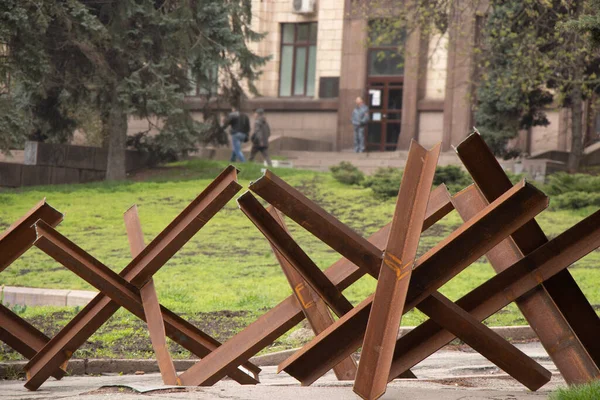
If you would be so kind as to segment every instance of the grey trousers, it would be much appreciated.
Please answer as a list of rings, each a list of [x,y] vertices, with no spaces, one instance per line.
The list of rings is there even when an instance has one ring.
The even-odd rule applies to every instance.
[[[365,151],[365,145],[364,130],[365,132],[364,126],[358,126],[354,125],[354,151],[357,153],[361,153]]]
[[[257,153],[260,152],[262,155],[265,161],[267,162],[268,166],[272,166],[272,163],[268,153],[268,147],[260,147],[252,145],[249,161],[253,161]]]

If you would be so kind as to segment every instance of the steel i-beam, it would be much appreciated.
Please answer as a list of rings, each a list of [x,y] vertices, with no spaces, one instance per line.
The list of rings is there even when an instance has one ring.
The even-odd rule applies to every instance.
[[[29,359],[33,358],[38,351],[50,340],[46,335],[14,313],[6,307],[0,304],[0,340],[4,342],[9,346],[24,356]],[[55,370],[52,375],[59,380],[65,375],[66,365],[61,368]]]
[[[404,312],[408,312],[445,283],[521,226],[547,207],[549,199],[532,185],[521,182],[500,197],[475,218],[465,223],[419,259],[415,265],[405,305]],[[329,328],[279,366],[279,370],[284,370],[306,385],[312,383],[335,365],[341,357],[345,357],[355,351],[362,341],[373,296],[370,296]]]
[[[412,140],[397,199],[390,232],[381,265],[375,293],[366,329],[359,366],[353,389],[363,399],[376,399],[385,393],[391,363],[412,272],[428,201],[441,147],[440,143],[429,151]]]
[[[272,250],[278,261],[292,289],[294,295],[299,304],[315,335],[317,335],[335,322],[333,317],[322,298],[317,293],[313,291],[281,253],[271,244]],[[354,380],[356,376],[357,365],[352,357],[347,357],[334,367],[333,370],[338,380]],[[269,213],[277,222],[281,226],[289,233],[280,212],[270,205],[267,209]]]
[[[139,290],[129,282],[93,257],[51,227],[39,220],[35,226],[38,233],[38,239],[35,244],[38,248],[96,288],[107,295],[118,304],[131,312],[136,316],[146,322],[144,309]],[[177,329],[178,324],[182,321],[179,317],[174,319],[172,313],[164,313],[165,309],[161,306],[162,315],[166,330],[170,337],[186,348],[189,346],[186,341],[194,341],[199,344],[200,335],[190,336],[186,335],[186,331]],[[241,383],[259,383],[237,367],[228,372],[231,377]],[[200,331],[203,339],[206,335]]]
[[[127,281],[142,285],[152,276],[154,272],[172,256],[242,188],[236,181],[237,170],[231,166],[226,169],[143,250],[120,274]],[[25,367],[28,374],[28,380],[25,385],[29,390],[35,390],[48,378],[52,368],[56,368],[64,362],[98,329],[118,310],[119,306],[107,296],[100,293],[61,330]],[[162,307],[163,316],[168,315],[171,321],[170,337],[197,356],[203,357],[218,347],[220,343],[168,310]],[[235,379],[241,383],[257,383],[257,374],[261,369],[247,362],[244,367],[254,374],[254,379],[241,371],[232,370]]]
[[[501,369],[506,372],[534,392],[551,380],[551,372],[532,359],[450,300],[438,293],[434,293],[419,304],[417,308],[431,318],[431,320],[448,330]]]
[[[35,229],[31,226],[40,218],[50,225],[57,226],[63,219],[63,214],[51,207],[44,198],[0,235],[0,273],[32,246],[36,238]],[[50,339],[36,328],[0,304],[0,340],[30,360]],[[53,375],[56,379],[60,379],[65,375],[66,363],[61,368],[54,371]]]
[[[295,298],[291,295],[226,342],[218,349],[194,366],[195,370],[190,369],[185,373],[192,376],[187,377],[189,384],[209,386],[219,381],[228,369],[250,358],[293,327],[303,319],[303,313]],[[325,270],[326,276],[337,286],[339,290],[343,290],[365,275],[365,270],[356,266],[344,257]],[[428,206],[427,215],[423,225],[423,230],[427,229],[453,210],[448,191],[443,184],[432,191]],[[386,243],[391,223],[390,223],[369,238],[370,243],[377,248],[383,248]]]
[[[476,319],[482,321],[529,292],[540,284],[556,275],[581,258],[600,247],[600,211],[598,211],[524,257],[458,300],[456,304]],[[454,335],[441,327],[432,320],[428,320],[411,331],[397,341],[392,367],[389,378],[390,380],[417,364],[454,339]],[[567,372],[572,376],[585,376],[589,367],[570,359],[571,364]],[[569,339],[555,343],[555,350],[570,346]]]
[[[539,289],[517,302],[518,307],[531,326],[538,334],[543,345],[569,384],[587,382],[595,377],[600,366],[600,343],[597,339],[597,332],[600,332],[600,319],[580,289],[568,270],[563,270],[556,276],[544,283]],[[466,138],[455,150],[488,202],[492,202],[512,185],[504,171],[479,134],[475,133]],[[548,241],[542,230],[534,219],[514,233],[512,237],[519,253],[526,255]],[[571,346],[555,348],[555,344],[571,337]],[[588,367],[576,371],[572,369],[573,358],[577,363]],[[555,351],[568,352],[569,356],[555,355]],[[593,368],[590,362],[590,355],[595,364]],[[511,261],[516,261],[518,256],[512,256]],[[581,345],[587,350],[582,352]],[[502,270],[496,267],[496,272]],[[577,343],[577,337],[582,345]],[[576,372],[582,375],[572,375]]]
[[[247,192],[237,199],[239,207],[242,211],[264,235],[270,243],[292,266],[321,298],[325,301],[338,316],[342,316],[352,309],[352,305],[318,267],[294,240],[284,228],[280,225],[277,222],[250,192]]]
[[[139,289],[150,338],[157,360],[162,379],[165,385],[176,385],[180,384],[172,359],[167,346],[165,328],[160,305],[154,284],[153,277],[146,284]],[[134,258],[145,249],[143,233],[136,205],[134,205],[124,213],[124,219],[131,253]]]
[[[23,254],[32,246],[36,239],[35,230],[31,227],[37,220],[41,219],[53,227],[57,226],[63,219],[64,215],[49,205],[44,198],[23,216],[0,235],[0,272],[2,271]]]
[[[381,250],[369,242],[357,233],[328,213],[315,203],[308,199],[304,195],[268,170],[261,178],[251,184],[248,188],[257,194],[339,253],[375,278],[378,278],[381,254]]]

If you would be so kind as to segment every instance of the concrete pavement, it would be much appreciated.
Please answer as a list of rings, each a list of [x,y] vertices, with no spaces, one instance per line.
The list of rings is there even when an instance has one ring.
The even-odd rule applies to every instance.
[[[30,392],[23,387],[24,381],[0,381],[0,398],[8,400],[25,399],[74,399],[85,400],[117,398],[121,400],[154,398],[161,399],[271,399],[292,400],[305,399],[318,400],[359,399],[352,391],[352,382],[338,382],[331,371],[310,387],[301,387],[296,380],[284,373],[277,375],[275,366],[263,367],[260,386],[242,386],[230,380],[225,380],[212,387],[204,388],[164,388],[159,374],[131,375],[114,374],[98,376],[65,377],[60,382],[51,378],[37,392]],[[532,343],[517,346],[553,373],[553,380],[534,394],[495,367],[477,353],[469,351],[442,350],[415,367],[412,371],[420,378],[416,380],[395,380],[389,386],[384,399],[437,400],[518,400],[545,399],[551,391],[565,384],[539,343]]]

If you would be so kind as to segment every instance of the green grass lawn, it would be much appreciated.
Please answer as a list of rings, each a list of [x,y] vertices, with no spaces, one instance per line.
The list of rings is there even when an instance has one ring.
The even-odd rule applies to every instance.
[[[581,385],[576,385],[571,387],[565,388],[561,388],[554,392],[550,396],[550,400],[595,400],[600,399],[600,381],[597,380],[590,383]]]
[[[155,282],[162,304],[185,316],[221,340],[226,339],[290,294],[290,289],[267,242],[232,201],[185,246],[155,275]],[[126,182],[39,187],[0,192],[0,228],[5,229],[43,197],[53,206],[66,215],[58,230],[115,271],[120,271],[131,259],[121,213],[133,204],[137,204],[147,244],[225,167],[227,163],[195,160],[176,163],[139,175]],[[368,236],[390,220],[394,207],[394,200],[382,201],[374,198],[368,189],[343,185],[335,181],[329,174],[289,169],[274,169],[276,173],[362,235]],[[0,274],[0,285],[93,290],[88,284],[38,250],[34,248]],[[138,357],[151,354],[143,323],[121,309],[78,355],[83,356],[117,356]],[[593,305],[600,304],[600,272],[599,266],[600,253],[596,251],[569,269]],[[482,258],[442,288],[442,292],[452,299],[456,299],[494,275],[491,266]],[[289,227],[294,237],[320,267],[324,269],[340,257],[306,231],[288,220]],[[52,308],[16,310],[52,335],[71,318],[77,310]],[[584,209],[576,211],[546,211],[537,218],[547,235],[554,236],[596,210]],[[419,252],[424,253],[461,224],[459,217],[453,212],[422,235]],[[345,294],[355,305],[374,290],[375,279],[365,277],[346,290]],[[510,325],[527,323],[512,304],[486,322],[492,325]],[[244,187],[261,175],[261,165],[241,164],[239,182]],[[424,320],[424,316],[415,310],[403,318],[402,325],[414,325]],[[273,345],[273,349],[294,345],[286,337]],[[0,348],[0,357],[15,358],[15,354]],[[174,347],[177,354],[183,357],[188,353]]]

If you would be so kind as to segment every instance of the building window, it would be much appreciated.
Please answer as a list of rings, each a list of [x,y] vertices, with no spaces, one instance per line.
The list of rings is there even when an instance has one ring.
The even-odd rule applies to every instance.
[[[398,28],[394,26],[393,21],[387,20],[373,20],[369,22],[368,76],[404,76],[404,58],[403,49],[406,38],[406,31]]]
[[[294,96],[306,96],[310,97],[314,96],[315,87],[316,63],[317,23],[282,24],[281,49],[280,79],[279,86],[279,95],[283,97]]]

